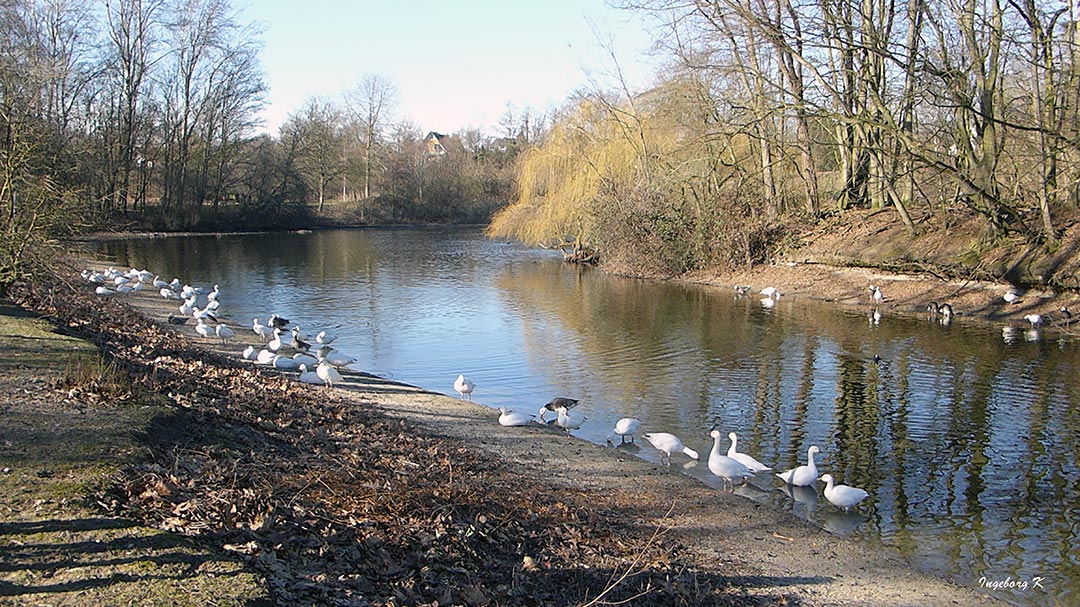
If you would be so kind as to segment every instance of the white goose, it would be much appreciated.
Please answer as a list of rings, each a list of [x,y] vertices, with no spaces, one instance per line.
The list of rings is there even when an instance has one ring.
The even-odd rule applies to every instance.
[[[641,425],[641,421],[635,418],[625,417],[618,420],[612,431],[614,435],[620,436],[620,444],[625,444],[628,436],[631,443],[634,441],[634,436],[639,430]],[[610,435],[607,440],[610,442]]]
[[[252,329],[255,334],[267,341],[274,339],[274,333],[273,328],[261,323],[257,317],[253,318]]]
[[[733,492],[736,482],[740,483],[746,479],[754,476],[754,472],[741,462],[731,457],[722,454],[720,447],[721,433],[714,429],[709,434],[714,440],[708,461],[708,469],[715,475],[723,479],[725,489],[730,487]]]
[[[204,338],[209,338],[212,333],[213,335],[213,328],[206,324],[203,318],[197,318],[197,324],[195,330],[197,334]]]
[[[249,345],[243,350],[241,355],[243,359],[248,360],[256,360],[258,354],[253,346]]]
[[[834,478],[829,474],[823,474],[820,479],[826,483],[824,491],[825,497],[834,505],[842,508],[846,511],[855,506],[866,498],[868,494],[865,490],[847,485],[834,485]]]
[[[255,359],[257,363],[267,365],[272,364],[276,355],[273,351],[264,348],[259,351],[256,355]]]
[[[298,379],[303,383],[315,385],[320,385],[324,384],[323,380],[318,376],[317,372],[312,371],[308,371],[308,366],[305,364],[300,364],[299,368],[300,372]]]
[[[459,392],[462,400],[466,400],[466,395],[471,402],[471,395],[475,388],[475,384],[470,380],[466,378],[463,374],[459,374],[453,385],[455,391]]]
[[[673,434],[661,432],[662,433],[646,433],[642,435],[652,446],[661,452],[661,462],[670,465],[670,458],[672,453],[684,453],[691,458],[695,460],[699,459],[699,454],[695,451],[685,446],[679,438]]]
[[[810,446],[808,449],[808,463],[775,475],[788,484],[796,486],[808,486],[813,484],[818,478],[818,473],[816,465],[814,461],[814,455],[821,452],[817,446]]]
[[[337,335],[329,334],[324,330],[318,333],[315,338],[316,342],[321,345],[328,345],[337,339]]]
[[[533,422],[533,416],[519,412],[508,410],[504,407],[499,407],[499,416],[498,420],[501,426],[523,426],[528,425]]]
[[[295,354],[294,354],[292,358],[297,361],[298,364],[302,364],[307,366],[311,368],[316,368],[320,361],[320,360],[310,355],[305,353],[300,352]]]
[[[229,340],[235,337],[235,332],[231,328],[224,324],[218,324],[215,330],[217,336],[222,340],[222,345],[227,344]]]
[[[273,352],[280,350],[283,344],[281,337],[282,333],[283,333],[281,329],[275,328],[273,331],[273,338],[266,344],[266,348]]]
[[[538,413],[541,422],[548,423],[545,415],[549,412],[557,412],[558,408],[561,407],[568,409],[572,408],[579,403],[578,399],[563,397],[555,397],[547,403],[541,406]]]
[[[751,456],[747,454],[737,452],[737,436],[735,432],[730,432],[727,437],[732,441],[727,453],[727,456],[739,462],[755,473],[767,471],[772,471],[771,467],[766,466]]]
[[[273,357],[271,364],[276,368],[286,370],[293,370],[299,368],[299,363],[292,358],[287,356],[278,354]]]
[[[564,406],[557,409],[558,416],[554,423],[555,425],[568,431],[579,428],[587,419],[585,415],[577,411],[572,412]]]
[[[332,388],[335,383],[339,383],[343,381],[343,378],[336,368],[324,362],[320,362],[315,371],[328,387]]]

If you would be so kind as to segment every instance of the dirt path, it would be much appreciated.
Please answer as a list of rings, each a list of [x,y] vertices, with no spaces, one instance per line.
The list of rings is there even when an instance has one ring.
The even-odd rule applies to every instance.
[[[792,515],[734,495],[725,495],[675,471],[630,456],[622,451],[593,444],[548,427],[505,428],[497,424],[495,411],[487,407],[358,373],[347,373],[344,387],[359,403],[417,424],[435,437],[448,437],[484,451],[524,471],[544,471],[554,493],[565,487],[595,491],[599,495],[618,493],[634,496],[632,505],[647,528],[663,528],[665,540],[683,543],[704,562],[715,564],[715,572],[750,594],[787,597],[791,604],[818,605],[946,605],[986,603],[990,598],[971,588],[961,587],[914,570],[888,551],[875,551],[832,535]],[[142,294],[126,300],[149,318],[161,322],[173,307],[160,297]],[[223,348],[202,340],[202,346],[235,358],[252,339],[245,323],[235,323],[242,340]],[[198,341],[191,325],[173,328]],[[763,282],[781,275],[758,276]],[[862,277],[850,277],[852,286]]]

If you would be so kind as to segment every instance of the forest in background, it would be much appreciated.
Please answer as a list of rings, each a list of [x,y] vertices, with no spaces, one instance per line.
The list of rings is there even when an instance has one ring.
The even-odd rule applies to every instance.
[[[609,49],[615,78],[604,86],[578,92],[556,111],[508,110],[494,135],[472,130],[445,135],[423,131],[395,114],[397,91],[388,77],[359,73],[355,86],[336,99],[313,97],[291,113],[276,135],[260,134],[257,121],[265,90],[259,59],[260,31],[241,20],[229,0],[0,0],[0,203],[6,217],[0,237],[0,285],[9,284],[47,261],[67,235],[105,228],[249,230],[334,225],[489,222],[490,235],[563,248],[571,259],[599,261],[612,270],[672,277],[703,269],[729,269],[767,262],[814,226],[882,209],[911,240],[928,232],[976,234],[973,251],[1018,243],[1054,255],[1080,210],[1080,35],[1075,4],[1028,0],[854,1],[796,0],[620,0],[621,8],[649,21],[665,66],[651,85],[639,91],[622,79],[616,51]]]

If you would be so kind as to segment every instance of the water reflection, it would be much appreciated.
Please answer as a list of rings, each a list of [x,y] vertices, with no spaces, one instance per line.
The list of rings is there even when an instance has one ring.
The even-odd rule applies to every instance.
[[[741,448],[779,471],[801,464],[811,443],[824,451],[818,468],[872,495],[849,516],[817,497],[817,489],[790,493],[768,472],[735,492],[793,510],[818,524],[860,540],[893,545],[915,562],[971,585],[980,577],[1046,577],[1060,602],[1074,602],[1080,589],[1080,528],[1074,513],[1080,508],[1080,382],[1077,344],[1060,340],[1049,329],[1030,342],[1022,330],[978,326],[941,317],[888,315],[868,323],[866,308],[842,309],[786,295],[765,308],[756,294],[732,297],[731,291],[617,278],[561,264],[557,253],[486,241],[474,230],[382,230],[120,241],[106,244],[119,265],[132,265],[203,284],[221,283],[225,308],[239,321],[276,311],[312,329],[339,333],[338,346],[361,359],[356,367],[449,394],[459,372],[476,382],[476,401],[531,412],[557,394],[579,398],[589,419],[575,434],[602,444],[619,417],[639,417],[643,431],[672,432],[703,454],[711,447],[709,428],[738,432]],[[658,462],[655,449],[628,444],[618,448]],[[706,466],[692,466],[684,472],[716,486]],[[1008,597],[1017,602],[1045,603],[1045,594]]]

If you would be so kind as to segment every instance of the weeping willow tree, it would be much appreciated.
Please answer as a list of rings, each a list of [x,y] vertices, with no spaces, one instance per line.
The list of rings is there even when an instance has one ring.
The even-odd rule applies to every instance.
[[[769,215],[761,213],[760,181],[747,173],[754,150],[750,138],[717,116],[717,103],[704,83],[692,77],[676,77],[644,94],[617,102],[600,95],[580,99],[565,112],[542,143],[526,151],[517,162],[516,199],[495,216],[487,232],[491,237],[512,237],[533,245],[561,247],[569,259],[594,258],[596,252],[617,272],[654,275],[677,275],[700,268],[758,262],[776,235]]]
[[[543,143],[530,148],[519,158],[516,169],[516,200],[495,215],[487,233],[493,237],[512,237],[532,245],[560,247],[573,258],[593,258],[601,227],[596,222],[596,207],[610,198],[610,194],[649,180],[651,148],[657,145],[646,121],[631,107],[619,107],[599,96],[581,99],[557,121]]]

